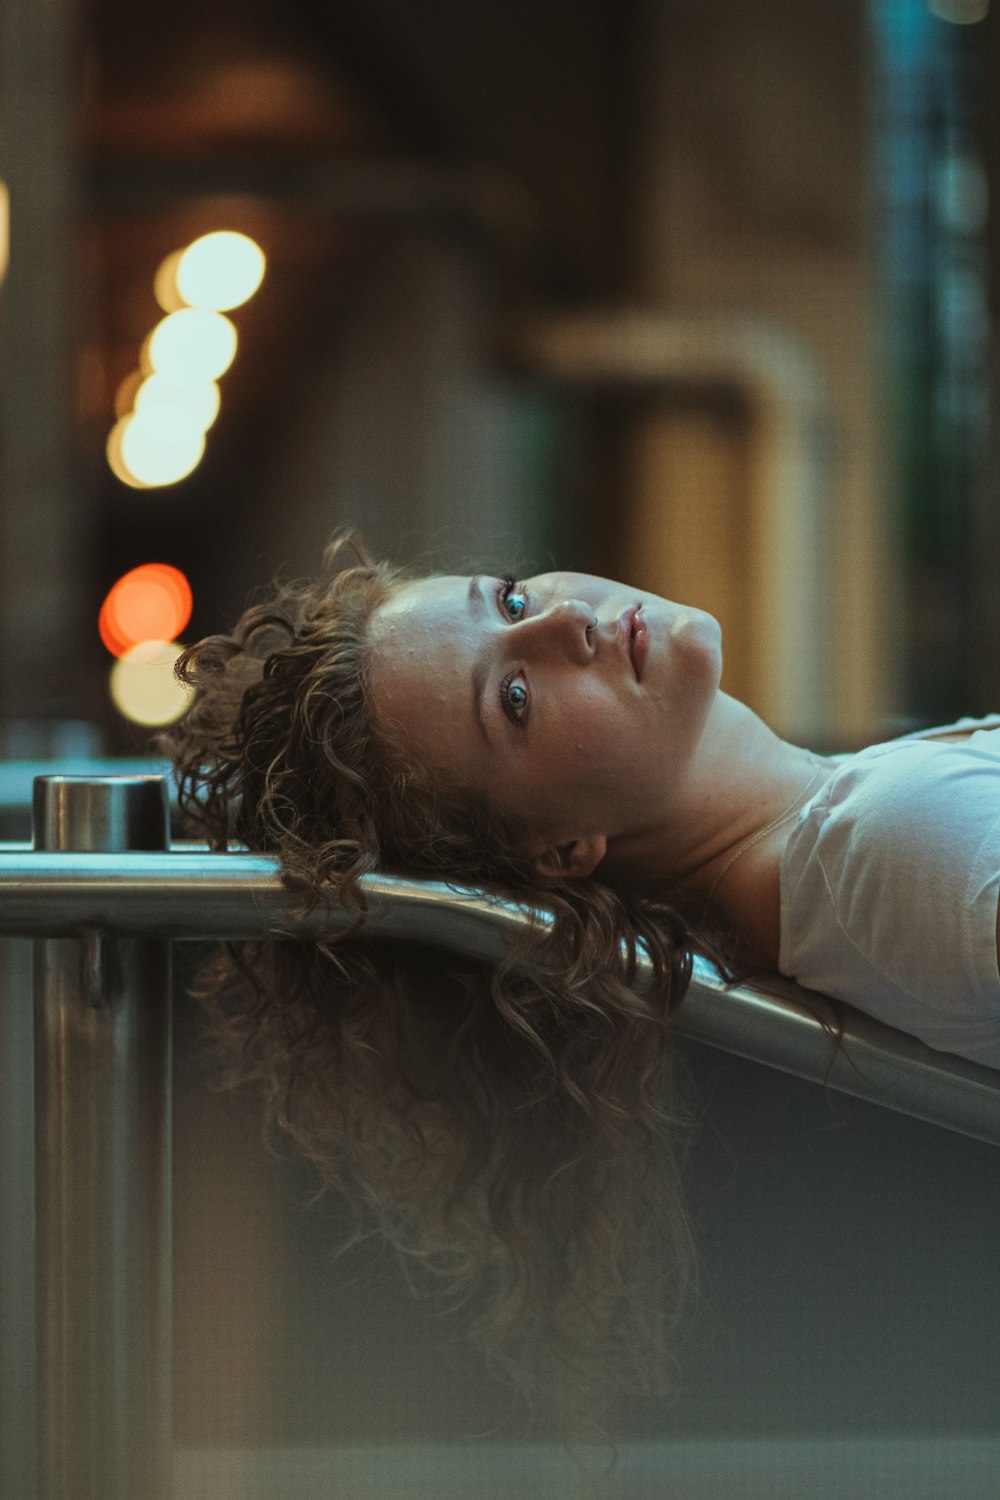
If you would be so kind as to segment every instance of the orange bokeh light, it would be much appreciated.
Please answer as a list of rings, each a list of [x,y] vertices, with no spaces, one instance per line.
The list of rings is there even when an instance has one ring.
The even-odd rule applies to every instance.
[[[192,593],[184,573],[168,564],[153,563],[140,566],[123,575],[112,587],[105,599],[99,615],[98,628],[103,643],[112,654],[119,657],[136,645],[149,640],[175,641],[188,622],[192,608]]]

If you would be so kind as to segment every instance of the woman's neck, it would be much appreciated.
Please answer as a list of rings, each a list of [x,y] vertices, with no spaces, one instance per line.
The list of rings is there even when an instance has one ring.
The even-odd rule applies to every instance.
[[[776,967],[780,942],[780,861],[797,813],[835,770],[835,762],[780,738],[747,706],[721,692],[684,785],[675,789],[663,816],[635,834],[608,845],[608,873],[628,886],[675,885],[713,904],[751,945],[761,961]]]
[[[741,842],[721,863],[706,890],[701,880],[697,882],[698,893],[714,906],[749,945],[755,958],[770,968],[778,969],[781,941],[781,910],[780,877],[781,862],[799,812],[818,791],[834,769],[834,765],[816,756],[817,763],[807,783],[785,812],[756,834]]]

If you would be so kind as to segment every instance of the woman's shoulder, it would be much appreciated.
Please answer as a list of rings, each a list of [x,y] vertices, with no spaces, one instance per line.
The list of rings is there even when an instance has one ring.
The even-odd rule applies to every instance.
[[[790,865],[802,859],[813,841],[822,844],[826,863],[835,855],[853,862],[852,877],[858,876],[858,859],[874,859],[885,869],[888,855],[936,858],[940,863],[963,857],[963,828],[974,842],[985,833],[985,823],[1000,819],[1000,714],[932,729],[918,730],[873,744],[846,756],[835,756],[834,772],[802,811],[785,851]]]
[[[947,910],[958,918],[973,896],[971,886],[1000,874],[1000,721],[989,727],[978,719],[961,742],[936,739],[933,731],[904,735],[841,758],[819,793],[802,810],[785,845],[780,874],[784,913],[830,910],[846,928],[874,931],[891,919],[901,932],[918,909],[941,923]]]
[[[805,984],[839,996],[942,1047],[972,1055],[988,1035],[990,1048],[1000,1047],[1000,975],[997,962],[996,919],[1000,880],[1000,721],[973,721],[970,735],[961,742],[935,739],[933,731],[905,735],[841,759],[827,783],[803,810],[788,841],[781,866],[781,970]]]
[[[845,912],[904,902],[919,870],[922,891],[953,892],[967,880],[970,868],[994,861],[1000,870],[1000,715],[914,732],[870,745],[855,753],[834,757],[831,774],[797,816],[781,854],[780,877],[782,908],[786,916],[796,903],[801,911],[831,905],[842,919]],[[961,740],[941,738],[962,729],[969,731]]]

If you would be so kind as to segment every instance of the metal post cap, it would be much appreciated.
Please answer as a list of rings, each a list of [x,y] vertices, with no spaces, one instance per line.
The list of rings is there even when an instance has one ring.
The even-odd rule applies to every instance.
[[[39,851],[84,852],[157,851],[169,848],[169,813],[165,779],[159,776],[95,776],[45,775],[33,779],[33,847]]]

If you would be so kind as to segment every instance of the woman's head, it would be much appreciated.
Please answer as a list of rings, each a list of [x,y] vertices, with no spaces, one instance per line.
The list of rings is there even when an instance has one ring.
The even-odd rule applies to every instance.
[[[527,848],[543,870],[551,868],[551,851],[559,851],[557,868],[570,875],[590,875],[610,842],[633,835],[658,817],[696,753],[721,675],[720,633],[712,616],[592,575],[552,572],[517,582],[505,578],[438,576],[396,583],[373,611],[368,634],[368,686],[373,720],[404,742],[436,784],[465,787],[528,829]]]
[[[690,1253],[671,1148],[677,1109],[664,1092],[672,1011],[684,996],[691,970],[688,920],[668,897],[636,899],[597,879],[566,879],[557,849],[547,877],[538,844],[579,832],[569,818],[584,811],[583,838],[615,831],[600,815],[633,816],[629,779],[656,734],[666,736],[682,769],[717,686],[717,645],[709,616],[680,624],[663,601],[578,575],[545,574],[516,595],[497,580],[415,579],[374,560],[347,534],[333,543],[316,582],[280,588],[272,602],[251,608],[230,635],[210,637],[185,653],[180,671],[197,689],[188,717],[162,740],[174,760],[190,825],[222,849],[231,835],[277,857],[303,908],[335,898],[358,919],[354,929],[312,944],[290,938],[221,948],[194,985],[230,1084],[263,1085],[269,1113],[377,1232],[461,1291],[480,1286],[479,1342],[529,1391],[527,1349],[548,1340],[573,1404],[598,1387],[651,1386],[665,1375],[667,1317]],[[489,968],[447,953],[410,954],[366,941],[362,877],[373,869],[497,886],[515,896],[544,879],[552,919]],[[644,660],[633,629],[613,632],[638,602],[650,636]],[[639,948],[649,957],[649,983],[634,986]]]
[[[253,849],[277,854],[289,876],[335,885],[351,900],[359,876],[372,870],[501,879],[515,876],[522,831],[516,821],[493,815],[488,797],[477,795],[458,779],[440,776],[422,766],[401,726],[373,714],[368,687],[373,654],[368,636],[374,615],[407,586],[409,574],[370,557],[358,539],[345,532],[326,550],[323,572],[313,581],[281,587],[270,603],[249,608],[230,635],[212,636],[186,651],[178,671],[197,692],[184,724],[161,738],[179,770],[181,804],[191,821],[219,849],[233,836]]]
[[[517,583],[496,577],[415,576],[372,559],[349,533],[328,548],[323,575],[312,583],[286,588],[272,604],[249,610],[232,636],[210,638],[187,653],[181,670],[200,690],[184,728],[189,766],[193,747],[205,753],[183,790],[190,810],[221,844],[221,814],[239,805],[235,832],[253,848],[277,853],[291,871],[325,845],[327,875],[342,880],[375,868],[420,875],[528,885],[593,873],[609,843],[656,819],[696,753],[722,671],[718,626],[712,616],[591,575],[555,572]]]

